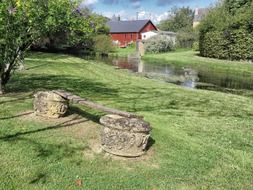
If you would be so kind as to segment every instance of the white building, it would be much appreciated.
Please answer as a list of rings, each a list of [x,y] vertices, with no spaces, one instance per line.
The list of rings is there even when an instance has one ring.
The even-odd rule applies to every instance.
[[[152,37],[157,35],[161,35],[168,38],[175,44],[176,42],[176,33],[168,31],[150,31],[140,34],[142,35],[142,39],[145,40],[146,40]]]

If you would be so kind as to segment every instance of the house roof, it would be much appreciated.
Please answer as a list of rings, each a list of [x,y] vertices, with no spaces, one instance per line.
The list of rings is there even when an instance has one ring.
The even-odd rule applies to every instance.
[[[209,9],[205,8],[196,8],[195,11],[194,18],[194,22],[198,22],[202,20],[207,14],[209,11]]]
[[[134,20],[132,21],[111,21],[107,22],[107,26],[108,25],[110,29],[110,33],[124,33],[139,32],[143,29],[145,25],[147,25],[150,21],[153,24],[150,20]]]

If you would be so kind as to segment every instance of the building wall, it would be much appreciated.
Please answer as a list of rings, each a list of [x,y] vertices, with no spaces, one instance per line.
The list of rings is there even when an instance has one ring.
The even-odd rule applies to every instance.
[[[139,38],[139,34],[137,33],[113,33],[112,35],[111,33],[112,40],[119,43],[117,44],[120,46],[126,46],[130,43],[132,42],[136,42],[136,41],[141,38]]]
[[[148,32],[142,33],[141,35],[143,40],[146,40],[152,37],[157,35],[157,33],[152,31],[150,31]]]
[[[149,23],[141,30],[140,34],[141,33],[144,33],[149,31],[156,30],[156,29],[153,24]]]
[[[135,41],[140,40],[142,39],[142,35],[141,34],[152,30],[156,30],[156,28],[150,23],[148,23],[141,31],[140,33],[113,33],[111,34],[112,40],[118,44],[120,46],[126,46],[130,43],[133,42],[137,42]]]

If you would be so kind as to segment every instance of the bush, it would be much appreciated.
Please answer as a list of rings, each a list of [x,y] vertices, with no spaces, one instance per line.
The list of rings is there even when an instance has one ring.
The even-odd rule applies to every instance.
[[[102,55],[106,55],[115,50],[114,49],[114,48],[111,37],[106,35],[99,35],[95,37],[94,38],[94,48],[95,52],[100,54]]]
[[[193,32],[178,32],[177,35],[176,46],[179,48],[192,48],[194,42],[197,41],[197,34],[196,34]]]
[[[155,36],[154,36],[144,42],[145,46],[145,48],[146,52],[151,53],[161,53],[168,52],[174,50],[174,45],[171,39],[164,35],[157,35]]]
[[[224,59],[237,60],[253,60],[253,23],[252,19],[253,13],[253,2],[247,1],[243,2],[238,9],[239,3],[238,5],[235,1],[235,5],[229,1],[225,1],[225,3],[218,6],[211,10],[207,17],[204,19],[199,28],[200,30],[200,36],[199,43],[200,53],[202,56],[209,57]],[[230,2],[228,5],[226,2]],[[236,8],[231,8],[233,6]]]
[[[195,51],[199,51],[199,42],[197,41],[195,41],[192,46],[192,49]]]

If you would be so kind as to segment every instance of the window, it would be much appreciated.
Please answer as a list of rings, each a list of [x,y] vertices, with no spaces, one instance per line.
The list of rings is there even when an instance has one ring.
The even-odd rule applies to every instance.
[[[131,39],[133,39],[133,34],[131,34]]]
[[[125,34],[125,40],[127,38],[127,34]]]

